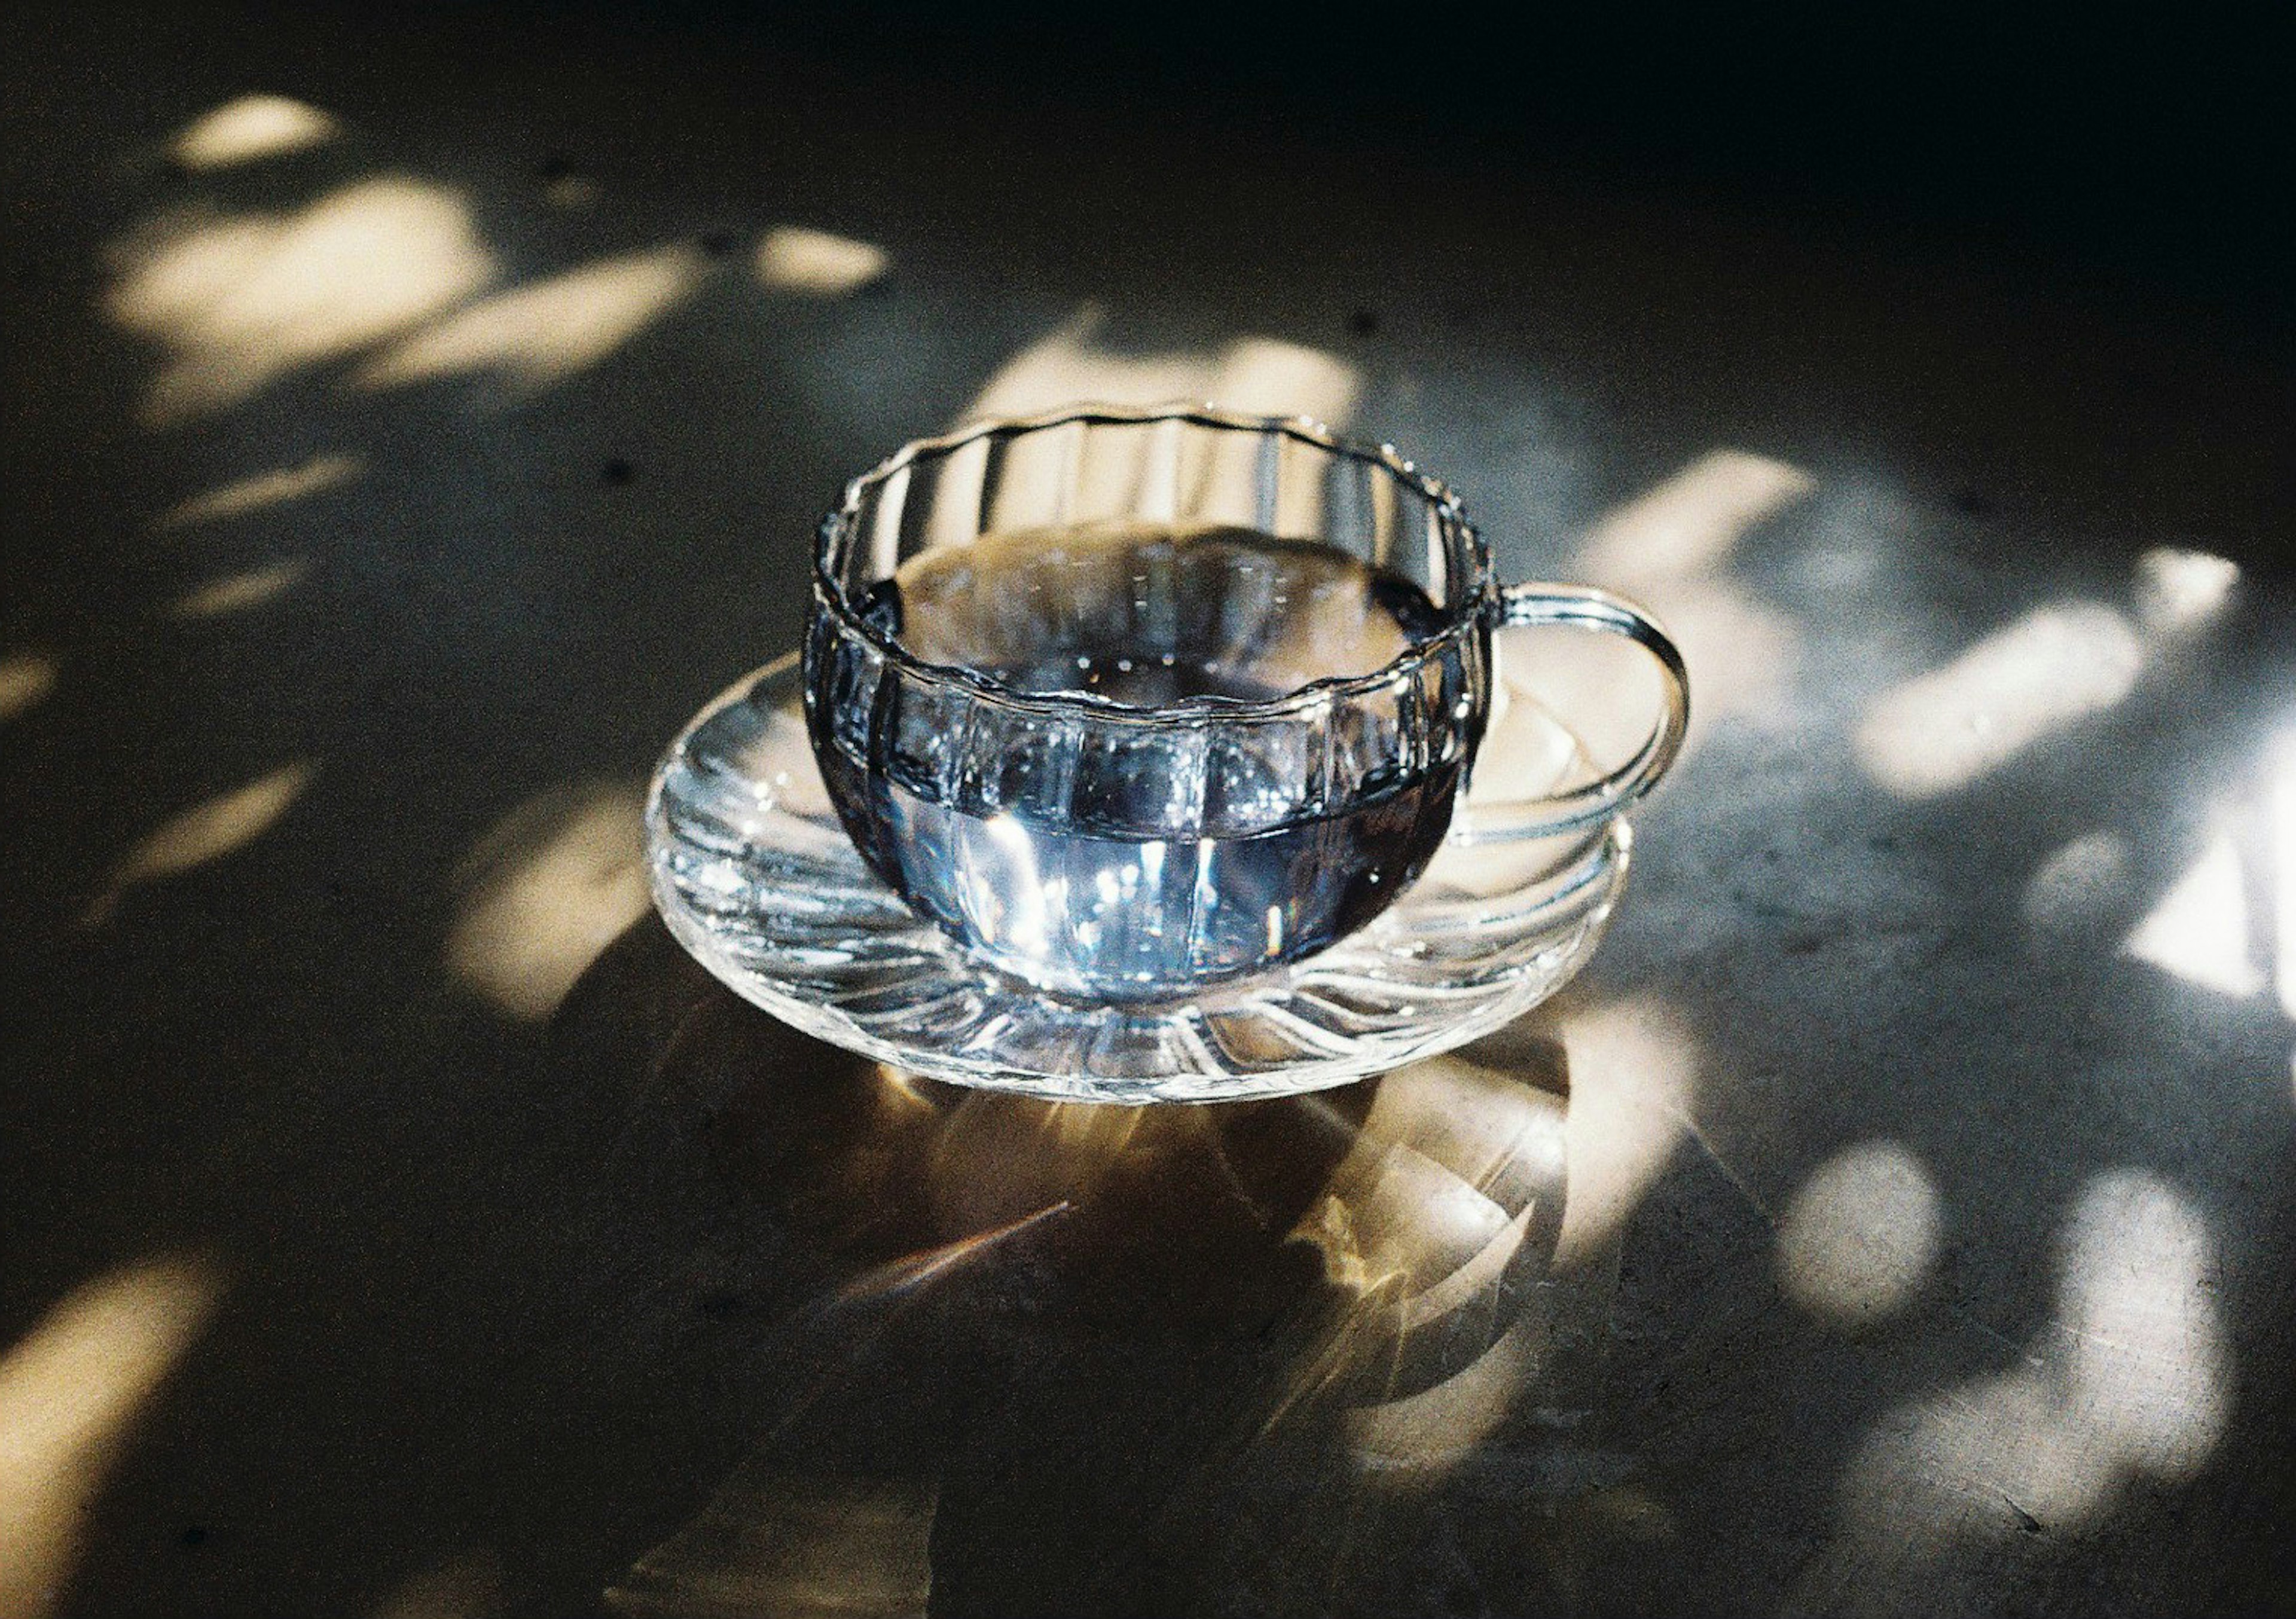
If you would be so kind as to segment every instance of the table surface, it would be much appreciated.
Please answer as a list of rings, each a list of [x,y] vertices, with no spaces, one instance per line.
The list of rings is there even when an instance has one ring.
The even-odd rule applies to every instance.
[[[2296,1601],[2272,1557],[2288,1505],[2296,709],[2289,630],[2290,374],[2237,319],[2035,254],[1880,222],[1818,222],[1582,171],[1312,140],[1248,117],[1166,121],[1053,91],[931,84],[826,57],[729,61],[672,29],[630,38],[354,37],[280,15],[258,27],[49,18],[0,67],[6,587],[0,596],[0,1614],[1359,1614],[2256,1611]],[[1691,748],[1638,821],[1637,872],[1595,965],[1527,1023],[1453,1058],[1319,1098],[1199,1111],[1065,1109],[904,1082],[779,1026],[702,976],[647,912],[636,817],[652,756],[701,700],[794,640],[811,522],[844,478],[904,440],[991,409],[1180,396],[1315,415],[1417,454],[1463,491],[1511,575],[1598,581],[1648,601],[1679,634],[1697,688]]]

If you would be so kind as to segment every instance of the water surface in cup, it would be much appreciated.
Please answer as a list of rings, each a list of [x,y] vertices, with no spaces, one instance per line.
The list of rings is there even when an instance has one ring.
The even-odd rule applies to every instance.
[[[922,552],[873,588],[863,611],[926,662],[970,668],[1025,692],[1087,694],[1131,707],[1153,707],[1201,697],[1261,702],[1322,679],[1372,675],[1441,628],[1441,616],[1418,585],[1328,545],[1223,527],[1191,529],[1113,524],[998,534]]]
[[[1464,748],[1424,747],[1411,712],[1391,707],[1385,726],[1352,704],[1273,724],[1192,725],[1147,720],[1087,735],[1070,719],[1012,722],[972,714],[940,726],[880,710],[868,724],[870,768],[832,748],[823,758],[830,793],[873,863],[918,909],[1010,968],[1054,988],[1095,994],[1161,994],[1304,955],[1362,926],[1416,877],[1445,835]],[[1374,675],[1441,630],[1444,617],[1420,587],[1333,547],[1237,529],[1122,524],[999,534],[922,552],[869,592],[863,613],[921,660],[969,669],[1021,692],[1076,695],[1128,710],[1264,701],[1322,680]]]

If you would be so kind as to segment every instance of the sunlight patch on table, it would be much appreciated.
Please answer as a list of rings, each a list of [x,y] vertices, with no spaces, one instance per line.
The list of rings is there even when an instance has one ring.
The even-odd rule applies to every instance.
[[[210,1317],[226,1285],[217,1265],[201,1258],[161,1258],[123,1267],[83,1286],[60,1303],[0,1360],[0,1615],[30,1619],[52,1611],[62,1595],[82,1541],[88,1510],[131,1424]]]
[[[2055,1319],[2013,1370],[1948,1388],[1876,1420],[1853,1455],[1843,1487],[1844,1551],[1853,1563],[1876,1557],[1939,1558],[1966,1546],[2040,1530],[2078,1533],[2095,1527],[2132,1482],[2178,1483],[2194,1476],[2214,1451],[2230,1412],[2230,1355],[2213,1298],[2217,1265],[2210,1232],[2200,1212],[2169,1182],[2147,1172],[2122,1168],[2095,1175],[2082,1190],[2060,1239]]]
[[[353,380],[361,388],[383,388],[480,370],[493,370],[510,384],[529,388],[548,385],[594,365],[662,317],[689,293],[702,270],[701,258],[693,248],[672,246],[621,255],[490,297],[412,335],[362,366]]]
[[[2266,987],[2266,976],[2252,955],[2248,893],[2239,848],[2228,830],[2212,837],[2202,854],[2127,937],[2121,952],[2197,986],[2237,998],[2252,996]]]
[[[222,104],[187,125],[169,142],[169,151],[185,168],[211,171],[307,150],[333,139],[339,134],[339,123],[327,112],[301,102],[277,94],[248,94]]]
[[[1303,415],[1328,424],[1343,425],[1357,399],[1361,377],[1352,365],[1322,350],[1267,338],[1246,337],[1227,343],[1215,351],[1168,351],[1135,355],[1115,351],[1101,339],[1108,317],[1102,305],[1087,304],[1057,331],[1015,355],[988,380],[959,420],[1040,411],[1079,401],[1142,405],[1183,400],[1208,402],[1245,413]]]
[[[770,289],[819,297],[839,297],[851,294],[882,276],[890,266],[890,256],[881,246],[824,231],[800,226],[782,226],[770,231],[760,240],[754,257],[754,273],[760,282]]]
[[[642,1558],[604,1596],[605,1607],[618,1614],[670,1616],[718,1615],[843,1615],[849,1619],[923,1619],[931,1604],[932,1572],[930,1545],[939,1492],[933,1478],[870,1478],[831,1472],[800,1472],[753,1457],[726,1481],[699,1516]]]
[[[358,456],[322,453],[295,466],[273,470],[236,479],[184,501],[162,516],[154,526],[164,530],[235,518],[290,503],[347,484],[363,474],[365,462]]]
[[[619,784],[554,789],[531,800],[504,819],[463,864],[458,884],[463,894],[446,954],[450,970],[466,985],[514,1019],[540,1022],[550,1015],[589,964],[647,908],[648,895],[640,794]]]
[[[2168,1182],[2148,1172],[2128,1169],[2100,1174],[2086,1187],[2069,1227],[2060,1309],[2072,1403],[2129,1468],[2173,1483],[2194,1476],[2213,1452],[2230,1411],[2229,1351],[2214,1302],[2219,1271],[2209,1225],[2198,1209]]]
[[[176,352],[146,394],[144,420],[163,426],[238,404],[294,370],[356,352],[461,302],[494,277],[496,266],[476,236],[469,209],[458,193],[433,183],[396,175],[357,182],[290,212],[221,215],[201,209],[160,222],[121,250],[121,271],[105,298],[109,315],[122,326],[164,342]]]
[[[1797,1190],[1777,1225],[1779,1277],[1784,1295],[1805,1311],[1838,1329],[1859,1329],[1887,1319],[1905,1308],[1927,1282],[1938,1261],[1942,1223],[1939,1197],[1921,1164],[1902,1143],[1882,1140],[1850,1147],[1819,1166]]]
[[[2046,737],[2116,705],[2132,691],[2146,655],[2136,628],[2120,612],[2100,604],[2075,602],[2043,607],[1979,642],[1945,666],[1888,691],[1869,708],[1854,738],[1857,756],[1871,775],[1891,792],[1914,800],[1935,797],[1979,780]]]
[[[1699,1059],[1697,1046],[1678,1015],[1654,1000],[1638,999],[1594,1007],[1571,1018],[1562,1031],[1570,1056],[1570,1095],[1567,1123],[1570,1192],[1557,1252],[1557,1265],[1567,1267],[1595,1254],[1621,1229],[1690,1132],[1689,1119]]]
[[[26,651],[0,658],[0,722],[11,720],[35,707],[51,694],[58,679],[58,666],[53,658]]]
[[[1794,623],[1729,576],[1726,564],[1743,535],[1810,495],[1817,487],[1815,477],[1788,463],[1737,449],[1709,452],[1642,495],[1613,509],[1593,527],[1572,561],[1573,573],[1635,595],[1659,613],[1694,672],[1693,737],[1702,735],[1712,720],[1726,714],[1759,711],[1783,699],[1800,639]],[[1562,712],[1575,713],[1598,693],[1556,685],[1548,699]]]
[[[198,586],[169,605],[165,612],[173,618],[193,620],[217,617],[246,611],[266,605],[294,588],[309,571],[309,560],[298,558],[226,576]]]
[[[2236,562],[2205,552],[2157,546],[2144,552],[2137,560],[2136,600],[2139,617],[2148,634],[2157,636],[2181,634],[2196,629],[2223,615],[2242,573]]]
[[[1703,574],[1725,563],[1742,535],[1815,491],[1817,482],[1810,474],[1786,462],[1740,450],[1725,449],[1710,452],[1651,489],[1610,511],[1588,536],[1579,553],[1579,563],[1591,577],[1641,580]]]
[[[2273,933],[2277,999],[2284,1015],[2296,1020],[2296,732],[2277,736],[2267,749],[2267,816],[2271,841]]]
[[[2099,830],[2076,837],[2053,851],[2027,880],[2019,907],[2025,922],[2040,935],[2062,936],[2103,922],[2115,911],[2128,891],[2133,864],[2128,840],[2119,833]]]
[[[317,772],[316,761],[304,760],[279,768],[240,788],[220,794],[173,817],[139,841],[116,866],[108,890],[91,905],[83,920],[95,926],[107,919],[127,891],[140,885],[184,874],[243,849],[272,828],[308,788]]]
[[[1205,397],[1228,408],[1254,413],[1300,415],[1326,426],[1341,427],[1352,414],[1361,386],[1357,368],[1322,349],[1283,340],[1258,337],[1237,339],[1220,351]]]

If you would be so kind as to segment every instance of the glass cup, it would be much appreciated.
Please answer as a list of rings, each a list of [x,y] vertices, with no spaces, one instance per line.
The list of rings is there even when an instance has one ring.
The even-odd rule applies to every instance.
[[[1503,587],[1455,495],[1390,450],[1345,444],[1313,423],[1175,405],[1146,409],[1084,406],[978,425],[909,446],[852,484],[819,531],[803,669],[808,730],[832,800],[863,857],[911,906],[994,965],[1054,994],[1097,1000],[1171,999],[1308,955],[1372,921],[1411,883],[1446,839],[1523,842],[1600,828],[1658,781],[1678,751],[1688,713],[1680,653],[1645,612],[1601,591],[1548,584]],[[1624,764],[1568,793],[1453,814],[1491,711],[1493,631],[1516,624],[1570,626],[1626,636],[1656,658],[1664,691],[1656,721]]]

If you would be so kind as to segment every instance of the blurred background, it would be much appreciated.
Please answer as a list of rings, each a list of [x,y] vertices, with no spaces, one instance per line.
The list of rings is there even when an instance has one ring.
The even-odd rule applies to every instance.
[[[1410,12],[578,4],[12,9],[0,21],[0,1615],[1465,1614],[2284,1611],[2296,1074],[2296,667],[2292,667],[2287,38],[2197,10],[1422,8]],[[918,1084],[781,1029],[688,963],[649,914],[638,810],[652,760],[700,703],[795,642],[811,527],[848,475],[964,418],[1072,400],[1186,398],[1315,416],[1415,456],[1460,490],[1510,575],[1597,582],[1647,601],[1685,644],[1697,696],[1691,749],[1638,821],[1637,869],[1604,952],[1555,1002],[1469,1051],[1324,1097],[1175,1113],[1046,1107]]]

